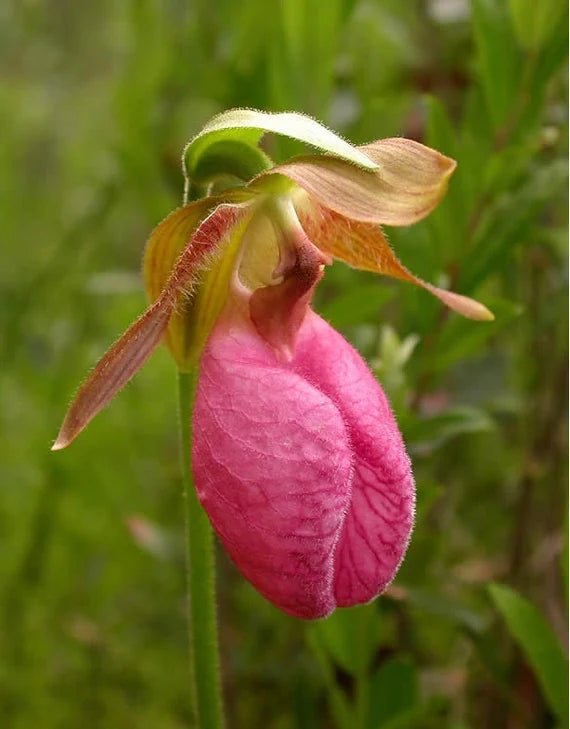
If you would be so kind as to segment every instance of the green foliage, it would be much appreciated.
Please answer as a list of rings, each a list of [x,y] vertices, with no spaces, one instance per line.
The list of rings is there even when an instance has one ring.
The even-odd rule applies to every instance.
[[[560,0],[429,0],[289,0],[273,4],[257,0],[141,0],[68,3],[6,0],[0,10],[2,164],[0,168],[0,534],[0,716],[3,729],[85,727],[181,729],[190,725],[185,620],[182,487],[177,448],[174,368],[162,350],[67,452],[48,453],[68,401],[88,369],[145,306],[139,274],[143,244],[155,224],[182,201],[181,151],[211,116],[233,106],[308,113],[356,144],[380,137],[409,135],[458,160],[446,199],[428,219],[412,227],[386,231],[401,260],[426,280],[481,299],[497,315],[492,325],[464,321],[420,290],[334,264],[319,287],[315,305],[366,356],[388,393],[413,458],[418,494],[415,530],[404,565],[384,598],[309,626],[278,613],[241,578],[222,552],[218,552],[222,663],[230,729],[378,729],[392,727],[415,729],[546,729],[563,723],[563,663],[553,631],[563,635],[567,608],[566,433],[567,333],[567,116],[567,11]],[[262,149],[277,161],[304,148],[296,141],[267,134]],[[266,164],[265,155],[244,159],[238,149],[234,174],[241,176]],[[206,179],[218,170],[215,148],[198,176]],[[495,611],[499,611],[523,652],[516,651]],[[511,583],[532,605],[499,584]]]
[[[368,720],[368,729],[375,729],[411,725],[410,720],[418,719],[417,708],[420,702],[420,696],[417,669],[410,661],[398,658],[394,658],[386,661],[376,672],[372,678],[370,687],[371,703],[371,708]]]
[[[536,3],[531,0],[509,0],[509,5],[515,30],[518,38],[523,46],[531,48],[539,48],[546,43],[559,23],[563,22],[563,18],[567,5],[563,0],[546,0],[540,3]]]
[[[564,656],[560,642],[545,618],[530,602],[513,590],[501,584],[490,584],[489,591],[491,596],[514,638],[520,645],[537,676],[542,689],[552,709],[563,724],[568,724],[568,659]]]

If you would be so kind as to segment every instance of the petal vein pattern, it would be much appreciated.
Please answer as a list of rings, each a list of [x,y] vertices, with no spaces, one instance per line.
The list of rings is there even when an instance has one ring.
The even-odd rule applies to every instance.
[[[157,299],[147,310],[119,339],[100,360],[79,390],[68,411],[52,450],[59,450],[68,446],[95,416],[105,407],[114,396],[134,375],[144,364],[160,343],[167,328],[169,320],[181,298],[191,294],[197,273],[232,229],[249,212],[248,203],[240,205],[221,204],[217,207],[199,226],[179,257],[164,288]]]
[[[466,317],[476,320],[493,320],[493,315],[485,306],[468,297],[433,286],[412,274],[397,258],[380,227],[376,225],[348,219],[308,198],[298,196],[296,209],[301,223],[309,238],[322,250],[336,258],[356,268],[386,275],[415,284],[427,290],[441,300],[445,305]]]
[[[394,577],[406,550],[412,529],[415,499],[411,465],[395,420],[383,391],[360,356],[341,335],[311,311],[297,344],[296,366],[336,404],[342,414],[350,438],[354,468],[350,503],[335,554],[335,576],[334,591],[336,605],[340,607],[367,602],[383,591]]]
[[[377,141],[359,148],[378,164],[378,170],[365,170],[343,161],[324,156],[306,156],[293,159],[259,175],[254,183],[263,185],[268,176],[278,173],[294,181],[322,205],[350,219],[367,223],[407,226],[421,220],[435,208],[446,192],[448,180],[456,166],[455,161],[427,147],[411,140],[397,138]]]
[[[293,360],[286,362],[277,359],[274,351],[250,325],[226,310],[211,335],[202,356],[194,416],[193,467],[198,495],[226,549],[244,576],[268,599],[291,615],[308,619],[325,616],[338,606],[367,602],[381,592],[395,574],[408,542],[413,516],[413,481],[404,447],[382,390],[356,351],[324,321],[309,310],[299,332]]]

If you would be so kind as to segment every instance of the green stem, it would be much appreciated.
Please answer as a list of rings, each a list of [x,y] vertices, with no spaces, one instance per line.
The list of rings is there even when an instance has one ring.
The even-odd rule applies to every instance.
[[[315,657],[321,668],[327,692],[330,709],[336,725],[340,729],[351,729],[355,726],[353,713],[349,704],[343,692],[338,685],[334,672],[333,666],[325,650],[322,646],[321,641],[317,633],[312,626],[307,629],[306,637]]]
[[[191,419],[197,375],[195,371],[189,373],[178,372],[178,383],[181,449],[186,517],[186,549],[188,584],[189,630],[191,666],[191,689],[196,717],[196,726],[200,729],[222,729],[224,724],[222,704],[216,616],[215,587],[215,567],[212,531],[208,519],[197,498],[192,477],[191,458],[191,444],[192,440]]]
[[[368,724],[368,711],[370,700],[370,682],[366,668],[358,671],[356,678],[356,725],[362,729],[364,729]]]

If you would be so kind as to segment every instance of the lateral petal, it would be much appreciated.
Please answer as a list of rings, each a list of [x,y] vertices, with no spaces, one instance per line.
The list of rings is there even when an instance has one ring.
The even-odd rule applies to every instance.
[[[456,166],[455,161],[425,146],[411,140],[397,138],[380,140],[359,148],[378,164],[377,170],[362,169],[345,161],[326,156],[309,155],[296,158],[259,175],[252,184],[261,186],[274,184],[271,180],[276,173],[285,176],[299,185],[322,205],[350,219],[363,222],[401,226],[410,225],[425,217],[435,208],[446,192],[448,180]]]
[[[435,206],[445,193],[448,180],[455,170],[457,165],[456,161],[427,146],[413,140],[398,137],[378,140],[361,146],[360,149],[379,165],[376,173],[393,197],[393,204],[401,206],[402,210],[408,207],[415,208],[420,201],[424,204]]]
[[[56,440],[51,450],[56,451],[67,447],[88,424],[109,402],[114,396],[143,365],[161,341],[171,313],[170,302],[164,297],[151,306],[120,338],[99,361],[87,379],[80,388],[67,413]]]
[[[187,296],[195,282],[199,266],[204,264],[215,249],[223,244],[224,239],[235,225],[246,215],[248,206],[247,205],[220,205],[200,225],[177,260],[159,297],[147,310],[120,338],[100,360],[79,390],[66,415],[52,450],[60,450],[68,446],[87,425],[111,400],[144,364],[162,340],[170,318],[181,298]]]
[[[351,220],[308,199],[308,196],[297,196],[296,208],[299,219],[308,236],[317,247],[336,258],[356,268],[382,274],[410,282],[427,290],[437,297],[450,308],[468,318],[484,321],[492,320],[494,316],[484,305],[468,297],[433,286],[412,274],[397,258],[380,227],[372,224]]]
[[[180,256],[196,232],[201,222],[222,204],[240,204],[251,200],[253,193],[247,190],[234,190],[223,195],[205,198],[191,203],[172,212],[154,229],[146,245],[143,264],[143,271],[145,286],[148,298],[152,303],[158,299],[167,283]],[[188,332],[189,320],[187,314],[188,300],[174,309],[165,336],[165,343],[178,363],[186,363],[186,343],[192,338]],[[204,276],[204,268],[196,271],[196,276]],[[194,299],[193,307],[197,306],[197,299]]]

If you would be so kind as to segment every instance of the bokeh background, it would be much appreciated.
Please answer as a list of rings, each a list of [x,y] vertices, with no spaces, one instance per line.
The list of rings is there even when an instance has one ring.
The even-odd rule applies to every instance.
[[[218,550],[219,610],[224,680],[230,729],[539,728],[566,726],[566,554],[567,212],[567,12],[563,0],[281,0],[96,0],[4,0],[0,5],[0,337],[0,725],[5,729],[179,729],[190,726],[180,470],[177,449],[175,367],[162,349],[67,452],[49,452],[68,402],[87,370],[146,305],[139,274],[142,249],[151,229],[181,201],[180,153],[184,144],[213,113],[236,106],[307,111],[357,143],[400,134],[428,143],[460,162],[445,201],[428,219],[410,228],[386,231],[403,262],[426,279],[480,299],[497,314],[492,325],[462,320],[419,289],[334,265],[320,287],[315,307],[361,350],[390,396],[414,462],[419,502],[415,532],[404,566],[386,596],[367,606],[338,612],[329,620],[309,625],[279,613],[242,580],[225,555]],[[277,160],[301,150],[291,143],[268,138],[266,148]]]

